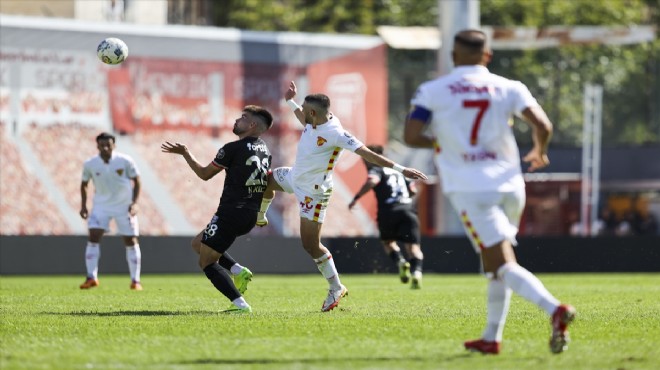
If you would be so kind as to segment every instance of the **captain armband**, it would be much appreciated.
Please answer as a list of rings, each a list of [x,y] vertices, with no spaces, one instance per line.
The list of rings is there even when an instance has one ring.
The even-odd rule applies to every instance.
[[[408,119],[412,119],[421,121],[425,123],[428,123],[432,115],[431,111],[425,108],[418,106],[414,106],[408,116]]]

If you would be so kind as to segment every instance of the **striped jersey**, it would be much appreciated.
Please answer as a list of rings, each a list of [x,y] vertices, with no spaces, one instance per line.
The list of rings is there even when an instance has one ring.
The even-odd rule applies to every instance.
[[[422,84],[411,101],[411,105],[425,109],[431,113],[429,120],[431,130],[436,142],[436,150],[435,161],[440,173],[444,192],[512,191],[524,187],[518,148],[511,128],[513,114],[519,115],[526,108],[539,105],[524,84],[490,73],[486,67],[478,65],[457,66],[450,74]]]
[[[298,187],[313,194],[323,193],[331,189],[333,185],[332,178],[334,168],[344,149],[354,151],[365,145],[343,128],[337,117],[333,116],[325,123],[314,127],[310,124],[306,124],[298,144],[295,162],[291,170],[293,183]]]

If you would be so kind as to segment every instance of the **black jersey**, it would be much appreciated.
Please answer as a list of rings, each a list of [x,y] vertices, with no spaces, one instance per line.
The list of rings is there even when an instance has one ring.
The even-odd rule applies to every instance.
[[[408,181],[401,173],[390,168],[373,166],[368,171],[368,176],[375,179],[379,182],[373,189],[376,195],[378,206],[378,213],[380,214],[391,210],[403,208],[412,208],[412,200],[410,194]]]
[[[225,168],[227,172],[219,207],[231,206],[237,208],[242,208],[259,211],[262,199],[267,183],[267,176],[271,163],[271,155],[267,146],[261,138],[247,137],[240,140],[228,143],[218,151],[213,161],[216,166]]]

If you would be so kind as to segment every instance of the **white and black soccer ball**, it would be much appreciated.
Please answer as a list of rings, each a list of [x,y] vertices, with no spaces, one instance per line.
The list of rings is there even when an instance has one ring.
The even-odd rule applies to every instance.
[[[127,58],[128,54],[128,48],[126,44],[120,39],[116,38],[106,38],[98,45],[97,50],[97,55],[100,60],[104,63],[112,65],[116,65],[121,63]]]

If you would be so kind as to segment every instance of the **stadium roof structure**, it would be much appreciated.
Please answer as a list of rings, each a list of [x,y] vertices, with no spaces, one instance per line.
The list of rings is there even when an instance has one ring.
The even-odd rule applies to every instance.
[[[552,26],[540,28],[534,27],[500,27],[482,26],[481,29],[490,37],[492,49],[501,50],[551,48],[565,45],[580,44],[599,44],[616,45],[635,44],[653,41],[656,37],[656,27],[649,25],[641,25],[637,26]],[[441,33],[438,27],[412,27],[380,26],[376,29],[380,37],[391,47],[397,49],[438,50],[441,46]]]

